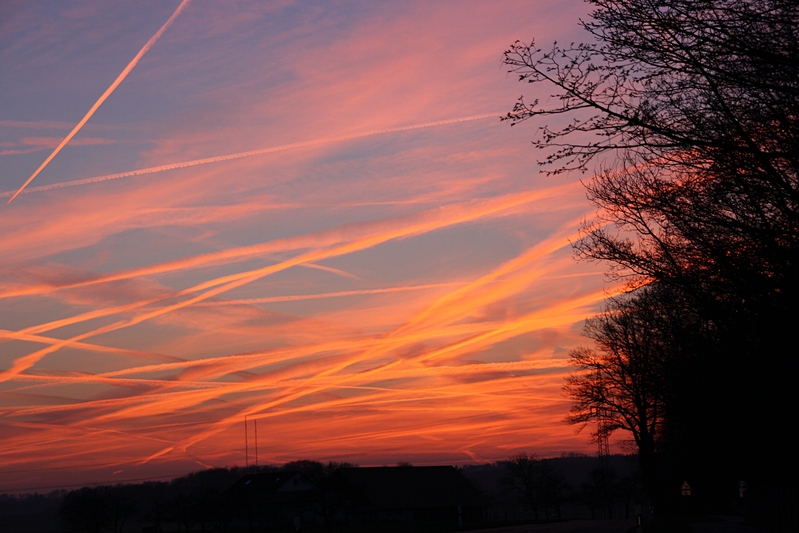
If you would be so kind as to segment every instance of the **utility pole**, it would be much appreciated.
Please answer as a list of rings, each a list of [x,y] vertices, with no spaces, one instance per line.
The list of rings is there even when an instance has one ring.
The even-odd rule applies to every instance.
[[[245,467],[248,467],[249,465],[248,461],[249,459],[248,440],[247,415],[244,416],[245,434]]]

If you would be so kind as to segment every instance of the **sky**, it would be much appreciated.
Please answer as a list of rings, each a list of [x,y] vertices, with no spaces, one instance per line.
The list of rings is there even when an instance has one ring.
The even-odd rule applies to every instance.
[[[581,335],[584,320],[599,310],[609,291],[602,264],[575,262],[572,249],[581,221],[593,215],[582,184],[591,174],[546,175],[536,163],[542,155],[529,144],[541,123],[508,124],[499,120],[520,95],[552,104],[547,89],[522,85],[502,66],[502,52],[517,39],[546,45],[583,39],[578,23],[588,10],[580,0],[501,1],[132,1],[4,2],[0,9],[0,187],[0,491],[24,491],[170,477],[205,468],[255,463],[255,426],[259,464],[305,459],[363,464],[481,464],[524,451],[545,456],[594,451],[588,433],[563,422],[570,403],[561,390],[572,348],[588,343]]]

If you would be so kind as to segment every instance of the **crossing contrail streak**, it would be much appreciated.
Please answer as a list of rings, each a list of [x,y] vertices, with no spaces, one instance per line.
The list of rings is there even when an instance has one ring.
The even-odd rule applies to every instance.
[[[35,364],[48,354],[82,340],[132,326],[159,316],[190,306],[278,272],[306,263],[314,263],[324,259],[345,255],[367,249],[391,240],[400,239],[475,220],[515,208],[546,196],[548,191],[532,191],[527,193],[509,195],[482,201],[450,206],[431,211],[407,224],[396,227],[391,227],[380,233],[362,236],[328,248],[312,250],[290,259],[269,266],[228,275],[204,282],[178,292],[176,297],[207,290],[187,300],[149,311],[129,319],[121,320],[61,341],[14,360],[10,369],[0,370],[0,384],[9,381]],[[87,315],[94,317],[116,314],[123,309],[133,310],[163,299],[158,298],[85,314],[72,320],[67,318],[62,324],[68,325],[86,320]],[[40,327],[27,328],[23,333],[40,333],[47,330]]]
[[[574,323],[584,317],[583,307],[593,305],[607,297],[607,293],[603,290],[588,292],[574,299],[554,305],[546,309],[539,309],[523,315],[508,323],[500,324],[489,330],[430,351],[412,360],[425,361],[451,352],[465,349],[485,343],[493,343],[517,336],[521,333],[558,324]],[[301,383],[282,392],[279,396],[265,399],[262,403],[250,406],[237,414],[219,420],[195,435],[161,450],[143,459],[143,464],[169,453],[179,447],[184,450],[226,429],[243,415],[259,415],[264,418],[275,414],[259,414],[268,410],[284,406],[294,400],[328,389],[332,385],[323,381],[353,362],[349,361],[343,365],[337,365],[304,379]],[[354,381],[361,382],[365,376],[383,373],[410,360],[398,359],[385,365],[357,373],[340,376],[333,386],[343,386]],[[188,394],[200,396],[205,400],[216,392],[192,391]],[[242,389],[253,385],[238,383],[232,386]],[[350,401],[350,399],[342,399],[338,401]]]
[[[25,190],[26,193],[40,192],[95,183],[129,177],[161,172],[211,163],[215,163],[295,149],[339,142],[383,134],[400,132],[490,118],[495,118],[501,115],[500,113],[488,113],[484,114],[411,125],[337,137],[318,139],[282,145],[249,151],[180,162],[130,171],[35,187]],[[8,191],[0,193],[0,197],[12,196],[8,203],[18,195],[33,178],[32,176],[21,189],[14,193]]]
[[[131,318],[118,321],[61,341],[27,355],[14,359],[11,368],[0,371],[0,383],[9,381],[29,368],[48,354],[87,338],[133,326],[156,317],[190,306],[278,272],[303,264],[340,256],[367,249],[391,240],[400,239],[475,220],[515,208],[546,196],[547,190],[509,195],[493,199],[439,208],[397,227],[390,227],[382,232],[358,237],[350,241],[327,248],[311,250],[297,256],[269,266],[219,277],[180,291],[174,296],[182,296],[201,291],[206,291],[186,300],[157,309],[144,312]],[[159,301],[164,297],[152,299],[89,313],[59,322],[63,326],[85,321],[89,317],[107,316],[125,310],[131,311]],[[49,324],[42,327],[33,327],[17,333],[40,333],[49,329]]]
[[[355,290],[325,293],[294,295],[279,296],[233,300],[226,300],[207,302],[197,305],[204,306],[217,306],[240,305],[295,301],[349,296],[399,292],[437,288],[461,284],[456,282],[440,283],[383,288],[375,289]]]
[[[180,13],[191,0],[183,0],[173,14],[155,34],[150,39],[125,68],[106,91],[100,97],[81,120],[55,149],[50,155],[15,193],[11,196],[6,205],[10,204],[27,186],[50,162],[85,124],[102,104],[125,78],[137,64],[146,52],[150,49],[177,17]]]

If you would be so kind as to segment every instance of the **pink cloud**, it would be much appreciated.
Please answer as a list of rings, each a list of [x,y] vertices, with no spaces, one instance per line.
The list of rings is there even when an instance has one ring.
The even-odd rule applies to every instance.
[[[0,472],[15,471],[15,487],[184,473],[201,465],[223,466],[243,462],[241,424],[245,415],[269,428],[261,445],[262,460],[333,459],[369,464],[489,461],[526,449],[546,454],[589,449],[588,440],[562,421],[569,404],[560,392],[570,349],[580,343],[580,326],[605,297],[600,267],[573,262],[570,247],[581,218],[591,214],[575,176],[539,176],[528,142],[534,128],[512,130],[492,118],[435,124],[442,120],[497,113],[514,102],[519,90],[498,65],[502,48],[530,33],[569,35],[583,3],[552,2],[529,5],[398,3],[364,5],[357,14],[339,12],[340,7],[244,2],[233,8],[194,2],[87,126],[84,144],[94,144],[92,158],[67,150],[48,167],[48,182],[0,212],[0,314],[9,324],[2,333],[0,410],[5,440],[0,446]],[[162,21],[133,30],[125,21],[147,22],[146,9],[82,4],[63,13],[70,31],[31,9],[14,19],[13,53],[29,61],[13,65],[19,79],[45,90],[38,67],[63,78],[63,113],[25,111],[4,122],[16,136],[2,146],[15,150],[52,144],[76,108],[87,108],[77,95],[106,75],[105,87],[131,55],[116,44],[101,56],[91,50],[124,30],[146,40]],[[8,157],[21,176],[34,158]]]

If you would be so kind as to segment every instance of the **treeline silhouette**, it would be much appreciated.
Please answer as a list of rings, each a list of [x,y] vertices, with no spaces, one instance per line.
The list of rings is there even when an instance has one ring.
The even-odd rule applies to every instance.
[[[414,467],[406,463],[387,468],[358,468],[351,464],[296,461],[280,466],[256,466],[207,469],[168,481],[148,481],[136,484],[98,485],[41,494],[0,495],[0,517],[3,531],[14,533],[41,531],[81,531],[99,533],[190,531],[293,531],[297,525],[303,531],[431,531],[453,531],[466,528],[579,519],[629,519],[641,512],[643,497],[635,460],[628,456],[613,456],[604,460],[577,454],[544,460],[532,454],[518,454],[502,462],[453,469],[449,467]],[[380,509],[366,509],[347,481],[355,470],[371,473],[370,493],[385,493],[387,500]],[[462,493],[457,504],[435,503],[440,497],[428,491]],[[277,494],[275,480],[294,480],[294,491]],[[408,502],[407,493],[419,495],[424,501]],[[415,471],[423,475],[407,475]]]
[[[505,52],[505,62],[521,81],[541,85],[552,96],[545,107],[520,100],[506,118],[513,123],[542,118],[552,123],[541,128],[533,144],[547,154],[541,162],[552,172],[597,170],[587,184],[588,198],[598,210],[595,219],[585,223],[581,239],[574,244],[579,259],[605,262],[611,278],[627,284],[625,293],[608,301],[604,312],[587,322],[586,334],[594,343],[571,354],[578,371],[565,384],[574,404],[569,421],[594,426],[598,441],[619,429],[629,432],[638,448],[644,488],[660,514],[685,512],[687,497],[696,512],[735,512],[746,504],[753,518],[789,532],[799,530],[799,459],[797,345],[799,318],[799,4],[794,0],[592,0],[593,12],[583,24],[588,42],[544,49],[519,41]],[[685,482],[693,489],[690,497],[680,495]]]

